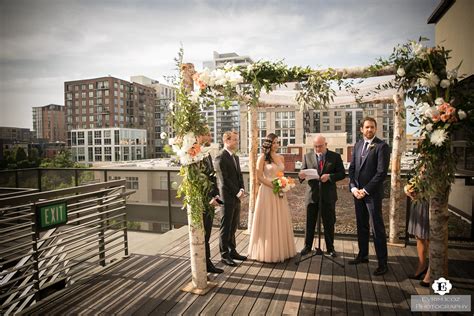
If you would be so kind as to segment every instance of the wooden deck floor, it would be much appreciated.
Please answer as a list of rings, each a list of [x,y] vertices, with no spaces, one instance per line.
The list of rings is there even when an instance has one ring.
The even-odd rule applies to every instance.
[[[33,314],[81,314],[85,315],[94,314],[109,315],[113,314],[138,315],[182,314],[187,315],[264,315],[330,314],[337,315],[381,315],[410,314],[410,296],[416,294],[429,294],[428,289],[423,288],[415,281],[408,279],[407,275],[413,272],[416,264],[416,248],[412,246],[405,248],[389,247],[389,273],[375,278],[372,274],[377,265],[372,244],[370,262],[356,266],[348,265],[347,261],[353,258],[357,249],[357,241],[336,239],[335,246],[339,254],[338,261],[345,264],[343,268],[320,256],[316,256],[297,265],[294,258],[283,263],[271,264],[247,261],[234,268],[216,264],[226,270],[223,274],[209,276],[219,285],[203,297],[179,291],[190,279],[189,250],[187,235],[172,244],[161,254],[156,256],[134,255],[87,282],[74,286],[59,299],[40,306]],[[472,267],[474,251],[450,249],[450,280],[453,285],[452,294],[474,294],[474,271]],[[238,251],[246,253],[249,237],[240,230],[237,235]],[[213,231],[211,239],[211,250],[214,262],[219,262],[217,231]],[[297,238],[297,250],[303,247],[303,238]]]

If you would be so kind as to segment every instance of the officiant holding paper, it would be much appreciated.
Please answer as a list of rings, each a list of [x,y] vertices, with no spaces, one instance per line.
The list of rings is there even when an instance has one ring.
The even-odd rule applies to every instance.
[[[340,154],[327,149],[327,145],[325,137],[319,134],[314,137],[313,142],[314,150],[304,155],[302,169],[298,175],[301,181],[308,180],[308,188],[306,194],[306,204],[307,214],[305,240],[305,246],[301,251],[301,255],[305,255],[311,252],[314,236],[316,223],[319,210],[319,200],[321,197],[321,216],[324,229],[324,234],[327,253],[333,257],[337,256],[334,247],[334,227],[336,219],[335,212],[335,204],[337,200],[337,195],[336,182],[345,178],[345,169]],[[318,188],[321,181],[321,193]]]

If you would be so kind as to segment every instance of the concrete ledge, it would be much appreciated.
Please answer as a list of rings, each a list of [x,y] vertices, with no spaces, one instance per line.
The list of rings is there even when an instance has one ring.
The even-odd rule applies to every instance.
[[[162,234],[148,232],[132,231],[128,230],[129,253],[131,254],[152,255],[156,255],[162,252],[163,249],[171,244],[176,240],[182,237],[188,233],[188,227],[187,225],[178,229],[174,229]]]

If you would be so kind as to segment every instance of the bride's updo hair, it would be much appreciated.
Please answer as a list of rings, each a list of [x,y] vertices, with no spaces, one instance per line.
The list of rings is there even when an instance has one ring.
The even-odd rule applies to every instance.
[[[264,153],[265,157],[265,161],[269,163],[272,163],[271,153],[271,149],[273,144],[273,141],[279,136],[275,135],[277,134],[271,133],[266,136],[266,137],[263,141],[262,148],[263,148],[262,152]]]

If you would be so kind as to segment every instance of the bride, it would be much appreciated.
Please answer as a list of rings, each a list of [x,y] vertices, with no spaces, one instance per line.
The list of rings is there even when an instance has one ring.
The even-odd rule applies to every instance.
[[[257,177],[261,185],[260,186],[257,194],[254,218],[250,238],[248,254],[249,258],[255,260],[263,262],[281,262],[296,255],[295,245],[291,218],[287,198],[285,194],[281,197],[273,192],[272,180],[276,178],[277,172],[284,172],[284,157],[278,154],[279,142],[278,138],[275,134],[269,133],[263,143],[263,150],[257,161]]]

